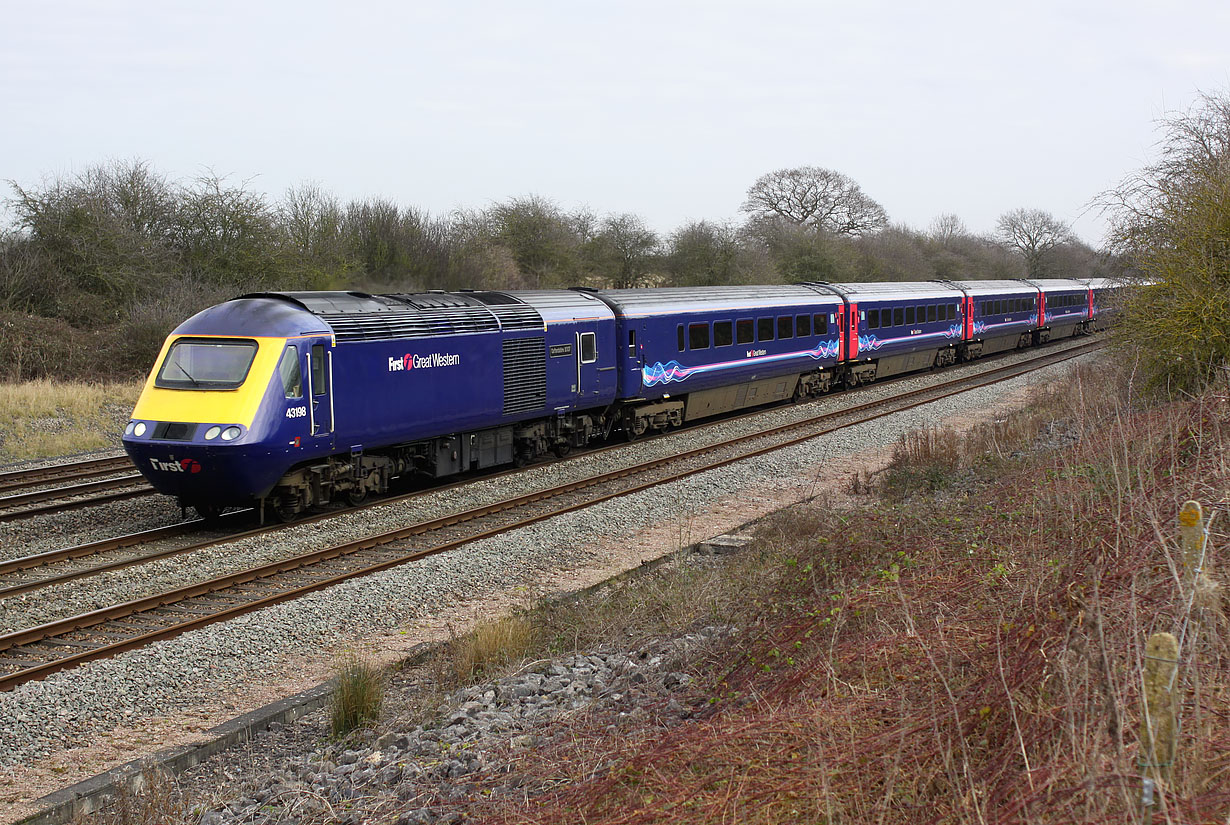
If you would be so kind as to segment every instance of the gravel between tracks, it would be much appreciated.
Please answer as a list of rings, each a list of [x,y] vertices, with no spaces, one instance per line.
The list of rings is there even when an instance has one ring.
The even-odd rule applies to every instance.
[[[386,634],[482,593],[500,590],[535,595],[537,582],[550,571],[593,563],[601,540],[631,535],[653,524],[684,522],[713,503],[775,485],[812,486],[817,468],[834,459],[891,444],[903,430],[990,408],[1010,394],[1067,372],[1070,362],[812,440],[793,447],[599,505],[307,597],[32,683],[0,696],[0,790],[0,799],[13,802],[28,800],[17,782],[21,769],[61,749],[84,746],[114,728],[217,704],[216,697],[252,684],[304,657],[341,647],[365,635]],[[0,625],[9,628],[79,612],[121,593],[129,598],[225,570],[249,566],[479,503],[615,466],[667,454],[749,429],[749,421],[733,421],[700,435],[688,432],[642,444],[620,454],[533,468],[521,474],[334,519],[233,543],[222,550],[117,573],[103,584],[67,585],[0,604]],[[156,524],[158,503],[141,500],[69,515],[73,523],[50,546],[101,538],[102,525]],[[848,396],[835,396],[802,408],[786,407],[757,418],[755,426],[766,427],[847,403]],[[6,525],[0,540],[39,547],[50,527],[49,519]],[[858,396],[860,401],[943,380],[929,373],[889,387],[870,387]]]

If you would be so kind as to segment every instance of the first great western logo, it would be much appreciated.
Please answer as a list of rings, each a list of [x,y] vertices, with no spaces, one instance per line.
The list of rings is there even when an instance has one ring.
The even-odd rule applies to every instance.
[[[460,355],[456,353],[445,353],[437,352],[423,355],[408,353],[400,357],[388,357],[388,372],[406,371],[413,369],[426,369],[457,366],[460,364]]]

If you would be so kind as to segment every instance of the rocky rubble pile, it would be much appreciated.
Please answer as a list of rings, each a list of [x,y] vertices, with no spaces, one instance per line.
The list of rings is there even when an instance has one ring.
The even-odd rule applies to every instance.
[[[614,726],[650,719],[650,708],[669,725],[692,717],[687,688],[694,682],[685,669],[699,649],[736,632],[731,627],[710,627],[692,634],[659,641],[631,652],[602,650],[534,665],[532,669],[455,692],[439,709],[436,722],[380,736],[367,747],[322,746],[313,753],[287,759],[258,784],[248,783],[246,795],[216,806],[200,815],[199,825],[253,825],[329,822],[358,823],[375,815],[400,824],[462,822],[465,805],[480,794],[525,793],[524,779],[513,772],[515,759],[529,749],[548,746],[554,737],[550,723],[567,714],[604,710]]]

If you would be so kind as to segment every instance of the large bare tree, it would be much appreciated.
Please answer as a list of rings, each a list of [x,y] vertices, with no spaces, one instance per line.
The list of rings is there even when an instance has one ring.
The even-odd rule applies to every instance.
[[[1019,208],[1004,213],[997,222],[997,236],[1004,245],[1017,250],[1024,257],[1029,277],[1038,277],[1043,274],[1043,260],[1047,252],[1060,244],[1070,241],[1073,237],[1070,227],[1065,223],[1044,210]]]
[[[847,235],[857,236],[880,229],[887,224],[887,214],[881,205],[864,193],[856,182],[841,173],[820,167],[805,166],[789,169],[780,169],[761,176],[748,191],[747,199],[741,208],[756,220],[784,220],[796,225]]]

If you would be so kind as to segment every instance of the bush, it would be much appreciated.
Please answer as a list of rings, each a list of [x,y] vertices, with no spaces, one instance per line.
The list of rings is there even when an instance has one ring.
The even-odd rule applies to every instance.
[[[1160,160],[1136,174],[1103,199],[1116,215],[1112,240],[1150,284],[1128,296],[1119,340],[1138,359],[1149,383],[1167,393],[1198,391],[1230,360],[1230,94],[1204,95],[1195,108],[1165,120],[1166,135],[1161,143]]]

